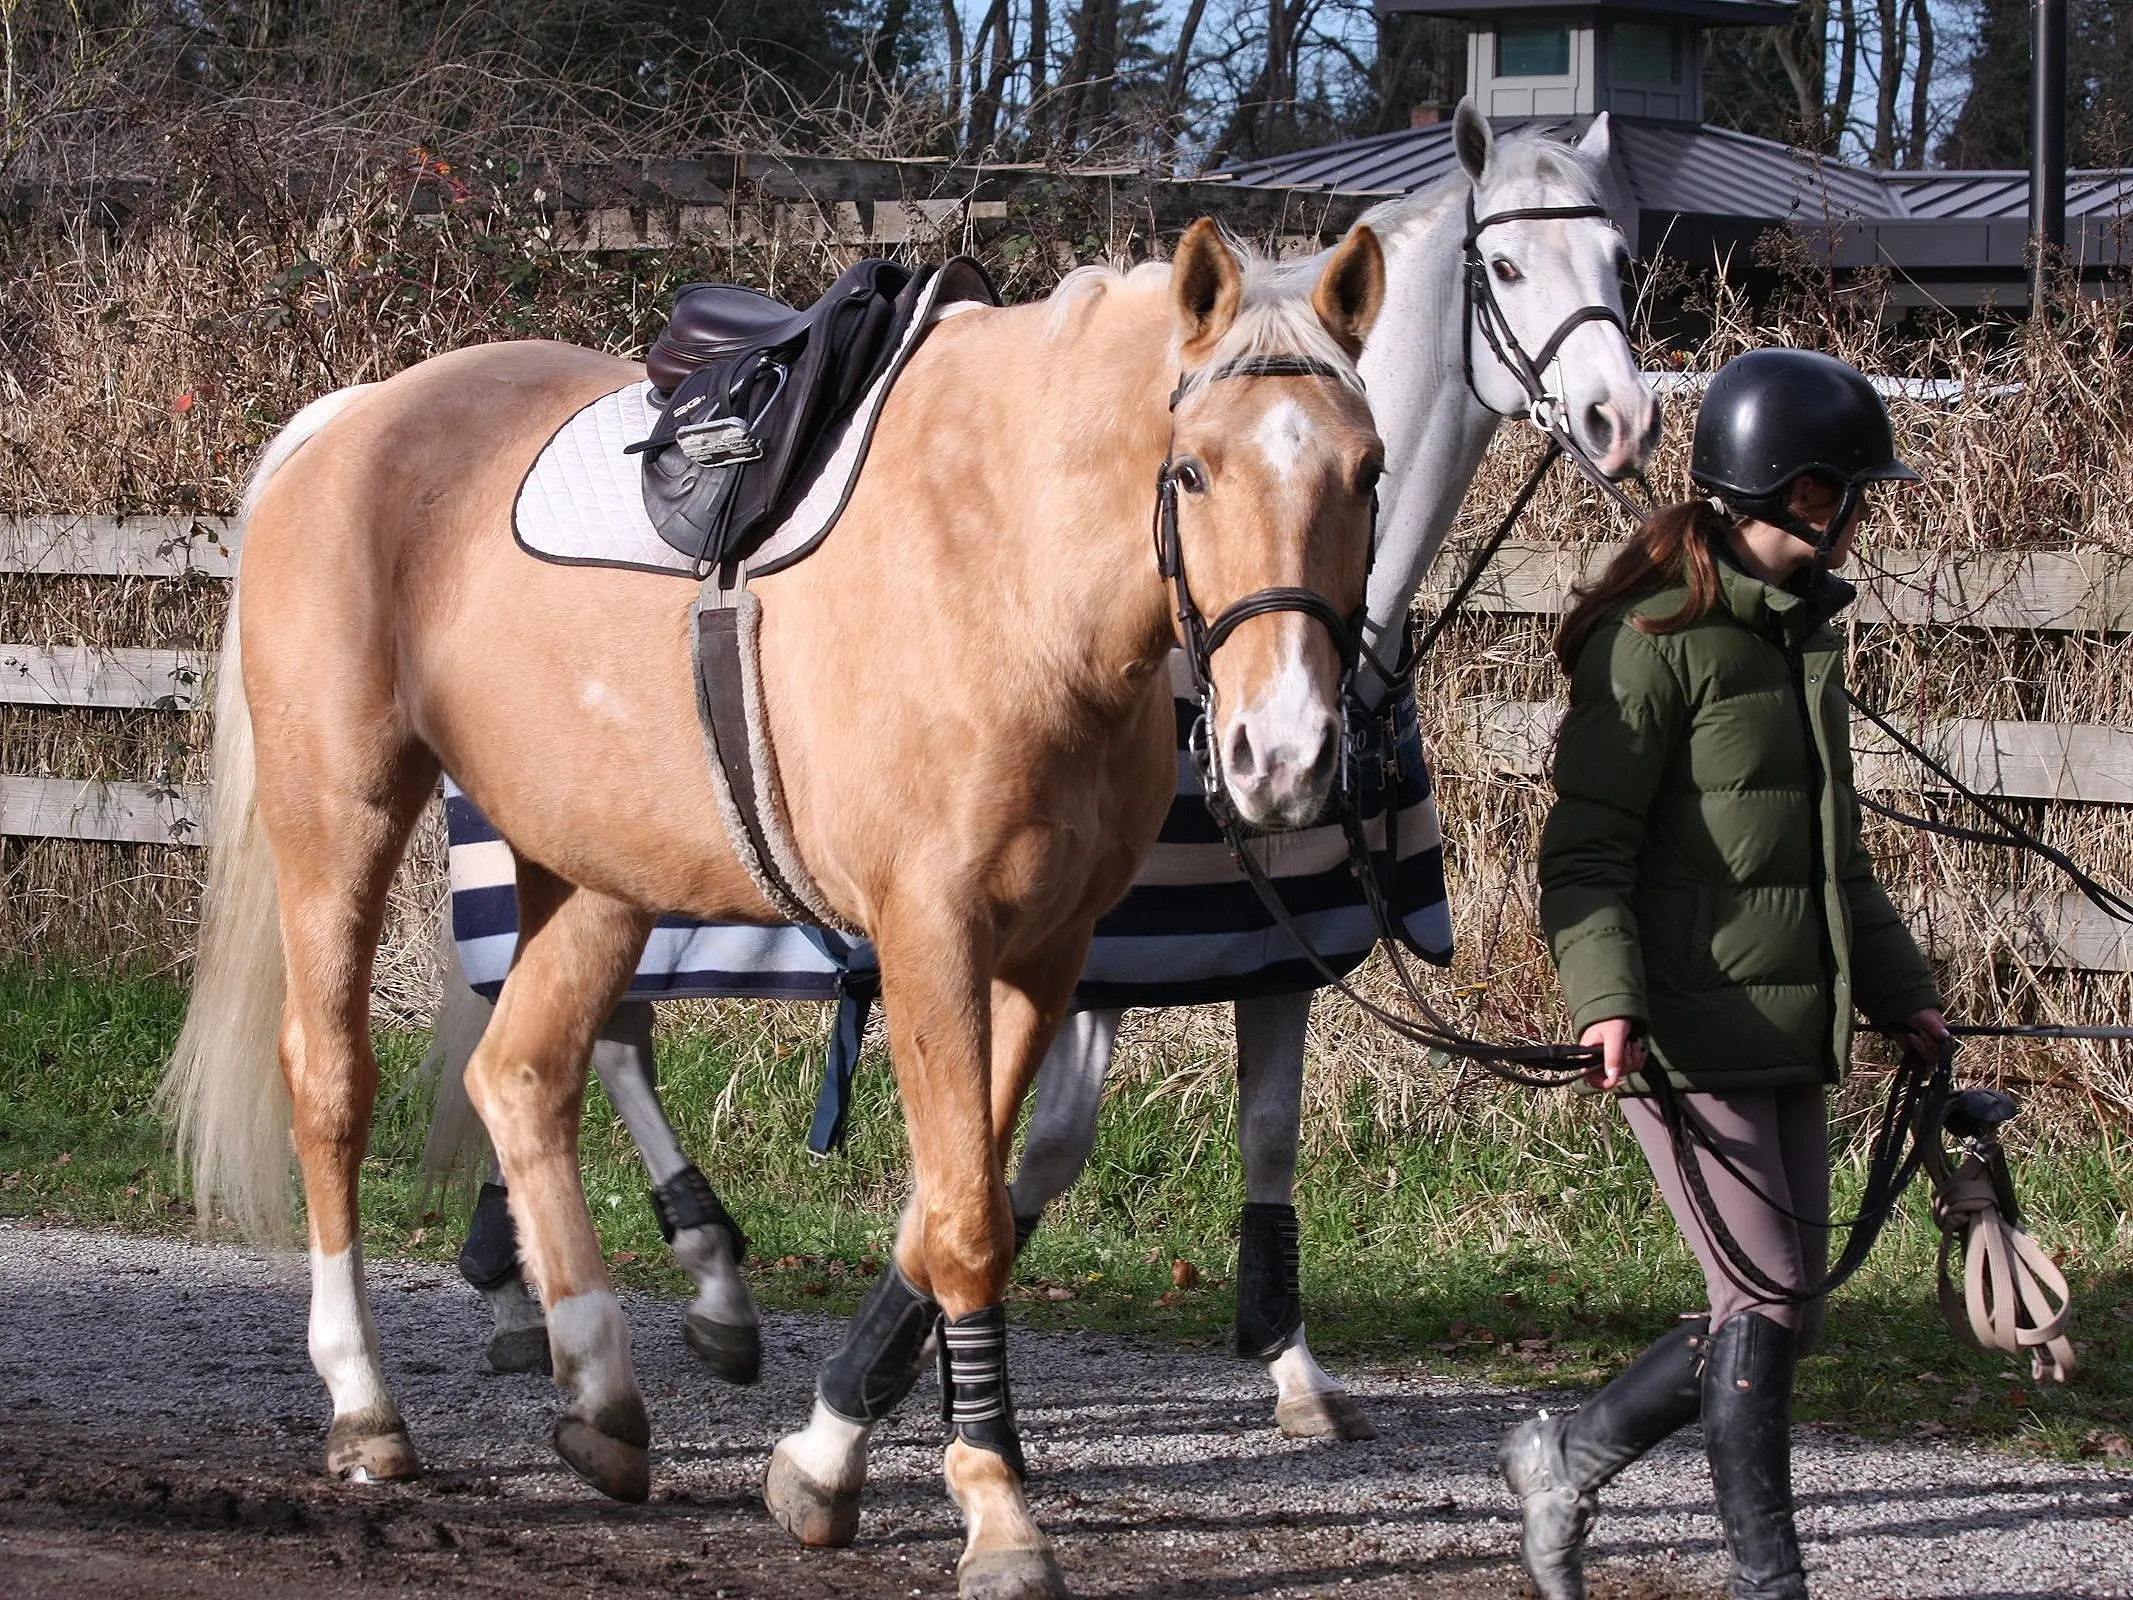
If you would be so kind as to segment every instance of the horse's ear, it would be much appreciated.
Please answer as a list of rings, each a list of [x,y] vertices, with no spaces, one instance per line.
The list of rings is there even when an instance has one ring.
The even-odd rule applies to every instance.
[[[1578,151],[1596,165],[1605,165],[1609,158],[1611,149],[1611,126],[1609,113],[1603,110],[1596,117],[1576,147]]]
[[[1462,166],[1471,182],[1478,187],[1481,183],[1493,152],[1494,139],[1490,125],[1470,94],[1459,101],[1454,117],[1454,146]]]
[[[1172,263],[1172,288],[1182,356],[1189,366],[1205,359],[1236,319],[1242,298],[1242,270],[1212,220],[1202,217],[1191,226],[1181,240]]]
[[[1352,358],[1360,355],[1363,344],[1384,303],[1387,274],[1381,244],[1373,228],[1357,224],[1332,255],[1313,290],[1312,305],[1326,329]]]

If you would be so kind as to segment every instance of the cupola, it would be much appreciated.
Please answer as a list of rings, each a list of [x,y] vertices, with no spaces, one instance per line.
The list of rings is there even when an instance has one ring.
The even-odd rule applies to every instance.
[[[1450,17],[1468,21],[1467,90],[1486,114],[1494,118],[1589,116],[1602,112],[1654,121],[1693,124],[1702,122],[1701,66],[1703,29],[1718,26],[1766,26],[1790,21],[1795,7],[1775,0],[1593,0],[1573,6],[1537,4],[1532,0],[1378,0],[1380,11]]]

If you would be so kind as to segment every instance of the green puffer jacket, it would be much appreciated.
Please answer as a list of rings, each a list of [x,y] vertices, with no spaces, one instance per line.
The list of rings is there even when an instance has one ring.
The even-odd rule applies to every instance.
[[[1840,1082],[1848,1066],[1854,1005],[1880,1023],[1941,1003],[1928,967],[1878,882],[1861,843],[1839,645],[1825,624],[1855,593],[1832,576],[1804,599],[1719,561],[1722,595],[1703,619],[1673,634],[1652,636],[1628,624],[1632,614],[1664,619],[1678,611],[1687,591],[1678,587],[1625,604],[1594,628],[1577,658],[1553,770],[1558,799],[1544,829],[1540,854],[1541,918],[1578,1033],[1596,1021],[1627,1016],[1646,1024],[1651,1051],[1677,1088],[1720,1091]]]

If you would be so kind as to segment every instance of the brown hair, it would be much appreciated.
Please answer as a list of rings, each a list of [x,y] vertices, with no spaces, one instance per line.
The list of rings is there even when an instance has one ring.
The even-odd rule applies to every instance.
[[[1681,608],[1667,618],[1633,618],[1633,625],[1649,635],[1665,635],[1685,628],[1703,617],[1719,597],[1719,584],[1712,544],[1728,530],[1729,520],[1708,500],[1701,498],[1672,504],[1653,513],[1595,582],[1573,589],[1574,602],[1560,624],[1553,643],[1554,655],[1566,673],[1570,672],[1590,633],[1607,613],[1625,601],[1685,583],[1690,593]]]

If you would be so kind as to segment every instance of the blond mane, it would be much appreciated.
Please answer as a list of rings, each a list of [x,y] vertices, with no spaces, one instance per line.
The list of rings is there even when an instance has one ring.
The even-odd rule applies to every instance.
[[[1363,386],[1353,358],[1324,327],[1310,299],[1318,271],[1298,272],[1295,265],[1276,262],[1255,252],[1225,231],[1221,238],[1243,274],[1243,295],[1238,315],[1205,362],[1185,377],[1180,400],[1195,394],[1219,368],[1236,361],[1273,356],[1293,356],[1315,361],[1329,368],[1343,385],[1359,393]],[[1066,273],[1048,299],[1047,332],[1058,337],[1083,308],[1092,308],[1116,290],[1160,292],[1169,286],[1171,263],[1151,261],[1124,270],[1107,263],[1090,263]]]

